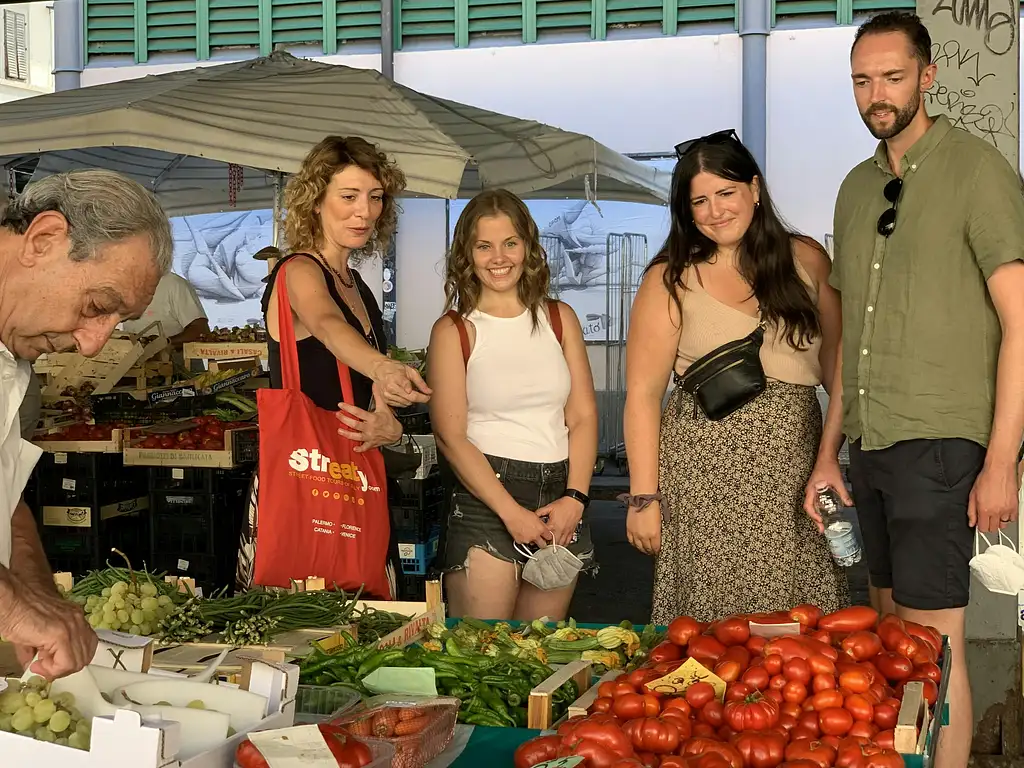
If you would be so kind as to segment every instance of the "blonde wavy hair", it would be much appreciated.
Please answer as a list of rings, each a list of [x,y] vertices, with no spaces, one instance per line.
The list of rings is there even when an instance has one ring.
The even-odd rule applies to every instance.
[[[406,178],[400,168],[373,144],[360,137],[327,136],[309,151],[297,173],[290,177],[284,192],[284,204],[286,211],[284,225],[285,238],[290,251],[314,250],[322,247],[323,234],[319,215],[316,211],[332,178],[347,167],[354,165],[372,174],[380,183],[384,190],[382,212],[376,222],[374,231],[366,246],[353,256],[358,260],[384,251],[396,230],[399,210],[396,198],[405,190]]]
[[[550,272],[544,251],[540,243],[539,230],[527,207],[519,197],[504,189],[493,189],[479,193],[469,202],[457,221],[450,249],[446,257],[445,278],[446,311],[454,308],[461,315],[465,316],[478,306],[482,285],[476,275],[473,254],[476,241],[477,223],[481,217],[507,215],[526,248],[522,274],[517,285],[518,298],[529,311],[536,329],[538,311],[549,294]]]

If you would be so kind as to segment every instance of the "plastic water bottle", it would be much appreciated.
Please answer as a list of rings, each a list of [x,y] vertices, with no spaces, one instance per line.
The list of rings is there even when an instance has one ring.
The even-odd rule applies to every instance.
[[[822,520],[830,551],[837,564],[845,568],[861,561],[862,551],[853,523],[843,514],[844,506],[839,496],[833,488],[827,487],[817,491],[816,508]]]

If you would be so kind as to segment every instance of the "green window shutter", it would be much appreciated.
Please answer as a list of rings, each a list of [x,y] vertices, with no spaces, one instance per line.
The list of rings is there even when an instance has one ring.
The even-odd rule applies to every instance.
[[[661,27],[663,22],[663,0],[606,0],[606,18],[608,28],[614,28]]]
[[[323,39],[323,3],[318,1],[304,0],[273,0],[271,9],[272,29],[272,45],[321,44]]]
[[[381,0],[336,0],[337,36],[338,46],[350,42],[365,40],[379,40],[381,31]]]
[[[400,28],[400,39],[402,43],[412,40],[426,38],[443,38],[454,44],[456,29],[456,0],[395,0],[396,8],[400,6],[398,17]]]
[[[239,47],[257,48],[260,42],[259,29],[259,0],[209,0],[209,23],[210,45],[211,49],[241,48]]]
[[[677,24],[681,26],[693,23],[722,22],[734,23],[736,19],[736,0],[678,0],[677,7]]]
[[[589,31],[591,27],[592,6],[590,0],[537,0],[537,28],[539,32],[550,31]]]
[[[197,32],[196,27],[196,0],[149,0],[145,3],[147,56],[155,53],[188,51],[194,53],[196,49]]]
[[[773,25],[777,19],[816,15],[820,16],[827,15],[838,19],[837,0],[773,0]]]
[[[872,15],[880,12],[897,9],[901,9],[913,11],[916,9],[916,0],[852,0],[853,15]]]
[[[134,0],[85,0],[86,55],[131,55],[135,52],[134,17],[135,5]]]
[[[523,0],[468,0],[468,34],[475,38],[490,36],[523,36]]]

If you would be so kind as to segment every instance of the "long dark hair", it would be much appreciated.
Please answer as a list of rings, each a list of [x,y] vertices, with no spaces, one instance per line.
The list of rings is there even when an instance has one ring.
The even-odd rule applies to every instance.
[[[671,188],[671,227],[666,242],[646,270],[665,263],[664,284],[681,312],[681,304],[677,288],[682,286],[682,274],[687,267],[709,261],[716,254],[717,244],[700,231],[693,218],[690,201],[692,179],[703,171],[733,182],[750,184],[757,180],[760,196],[751,222],[741,241],[738,254],[738,270],[751,286],[765,322],[782,324],[789,344],[796,349],[804,348],[821,332],[817,309],[795,266],[792,242],[795,238],[820,249],[813,240],[798,234],[786,227],[774,209],[763,175],[751,153],[735,138],[723,142],[700,142],[681,157],[674,170]]]

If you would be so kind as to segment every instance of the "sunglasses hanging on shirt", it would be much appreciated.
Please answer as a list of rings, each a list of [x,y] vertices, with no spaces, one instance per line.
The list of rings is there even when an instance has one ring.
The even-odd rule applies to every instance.
[[[877,232],[884,237],[888,238],[893,232],[896,226],[897,214],[897,207],[902,189],[903,183],[902,179],[898,178],[894,178],[887,183],[883,189],[883,194],[885,198],[890,204],[891,207],[885,210],[880,216],[877,222]]]

